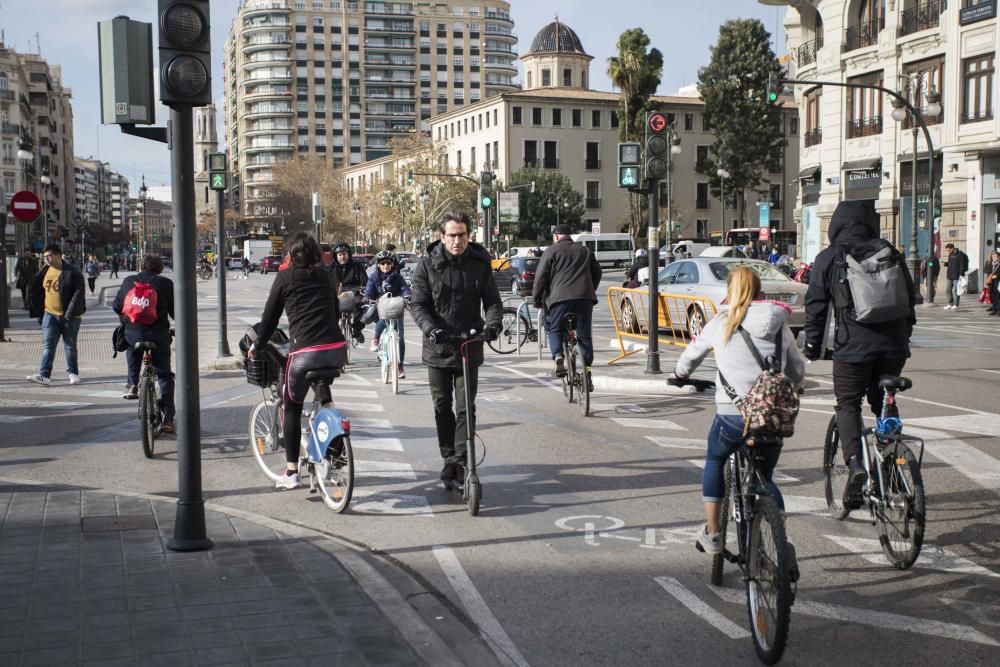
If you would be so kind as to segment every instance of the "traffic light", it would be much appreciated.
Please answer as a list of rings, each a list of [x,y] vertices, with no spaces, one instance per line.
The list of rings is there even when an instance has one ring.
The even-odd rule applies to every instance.
[[[618,143],[618,186],[631,189],[639,187],[641,179],[641,145],[638,143]]]
[[[773,72],[768,74],[767,91],[767,101],[773,103],[777,102],[779,96],[781,85],[781,81],[779,76]]]
[[[212,103],[211,78],[211,50],[209,20],[209,0],[158,0],[160,96],[161,102],[168,106],[204,106]]]
[[[412,169],[407,171],[407,177],[407,181],[406,179],[407,186],[412,186],[414,182],[414,174]]]
[[[667,139],[668,129],[668,123],[665,115],[658,112],[648,112],[646,118],[645,147],[645,174],[647,179],[661,179],[665,177],[667,169],[666,155],[669,148]]]
[[[485,210],[491,208],[493,204],[494,196],[493,176],[491,172],[483,171],[480,175],[480,196],[481,208]]]
[[[215,190],[226,190],[226,184],[227,161],[225,153],[211,153],[209,156],[209,177],[210,189]]]

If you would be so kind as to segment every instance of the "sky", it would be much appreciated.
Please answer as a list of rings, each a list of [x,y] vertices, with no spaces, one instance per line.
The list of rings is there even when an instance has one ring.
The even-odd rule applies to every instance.
[[[138,21],[154,23],[153,37],[156,41],[155,18],[157,0],[0,0],[0,27],[5,45],[20,52],[41,53],[51,65],[61,65],[63,85],[73,89],[74,151],[77,156],[99,158],[128,178],[134,196],[144,175],[149,186],[169,183],[169,155],[165,145],[122,134],[115,125],[100,125],[97,35],[97,22],[123,15]],[[511,0],[511,13],[519,40],[517,50],[526,53],[536,33],[557,16],[578,34],[585,50],[595,58],[591,64],[591,87],[600,90],[613,90],[607,75],[607,59],[616,54],[615,44],[622,31],[641,26],[664,56],[664,72],[658,94],[674,94],[681,86],[696,82],[698,69],[708,63],[710,46],[716,41],[720,23],[733,18],[759,18],[772,35],[772,48],[778,55],[784,53],[784,36],[781,24],[786,9],[761,5],[755,0],[702,0],[695,2],[676,0]],[[222,85],[222,48],[238,6],[237,0],[212,0],[213,88],[220,110]],[[165,125],[169,113],[165,107],[157,106],[156,125]],[[220,142],[223,133],[220,114]]]

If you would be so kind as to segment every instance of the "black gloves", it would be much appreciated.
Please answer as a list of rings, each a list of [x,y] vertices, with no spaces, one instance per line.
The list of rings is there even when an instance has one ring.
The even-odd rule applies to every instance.
[[[446,342],[448,338],[448,333],[443,329],[434,329],[428,336],[431,342],[437,344],[442,344]]]
[[[487,342],[495,341],[499,338],[502,327],[498,324],[490,324],[485,327],[484,332],[484,337]]]
[[[810,361],[815,361],[819,359],[821,355],[821,350],[817,347],[808,343],[804,347],[803,354],[806,359]]]

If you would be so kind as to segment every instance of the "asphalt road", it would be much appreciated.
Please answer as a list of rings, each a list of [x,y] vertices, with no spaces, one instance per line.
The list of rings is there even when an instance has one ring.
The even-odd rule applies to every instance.
[[[738,572],[730,568],[721,590],[708,586],[709,560],[693,548],[693,537],[701,522],[700,466],[714,407],[708,396],[594,395],[594,415],[586,419],[565,400],[535,356],[488,357],[480,380],[479,436],[485,450],[483,511],[477,519],[437,481],[440,462],[416,326],[407,326],[407,374],[398,397],[378,381],[373,354],[363,350],[333,391],[338,406],[351,416],[359,476],[350,512],[336,516],[305,490],[282,493],[270,489],[247,446],[247,418],[260,393],[237,371],[205,371],[200,383],[205,498],[220,504],[297,522],[368,546],[427,580],[476,622],[502,658],[510,665],[755,663]],[[820,464],[822,438],[833,407],[829,363],[812,363],[795,436],[786,443],[777,472],[789,513],[787,529],[796,546],[802,574],[785,662],[789,664],[975,664],[992,662],[1000,641],[1000,540],[996,520],[1000,487],[1000,328],[971,304],[954,313],[931,307],[922,310],[906,375],[915,381],[899,402],[909,432],[928,438],[923,470],[929,515],[924,549],[915,567],[905,573],[890,568],[881,556],[876,529],[859,513],[840,523],[826,516]],[[121,402],[123,363],[84,363],[84,383],[70,388],[62,378],[59,355],[53,388],[24,383],[36,360],[19,360],[0,370],[0,470],[4,477],[54,481],[174,496],[176,487],[176,442],[158,440],[156,461],[142,458],[133,403]],[[234,331],[257,319],[271,276],[230,283],[230,328]],[[595,373],[642,377],[642,354],[609,370],[611,326],[603,300],[594,320],[598,354]],[[200,330],[209,337],[215,326],[214,283],[199,283]],[[92,306],[82,334],[110,326],[111,312]],[[663,368],[669,369],[676,352],[664,351]]]

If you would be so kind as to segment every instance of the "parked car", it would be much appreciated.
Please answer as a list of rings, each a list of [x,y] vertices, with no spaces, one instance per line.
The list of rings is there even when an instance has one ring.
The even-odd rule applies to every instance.
[[[747,258],[747,255],[738,246],[711,246],[705,249],[697,256],[702,257],[724,257]]]
[[[242,270],[242,257],[229,257],[226,261],[226,266],[228,270]]]
[[[512,294],[528,298],[532,293],[534,278],[540,258],[535,256],[515,255],[502,263],[495,273],[497,285],[500,291],[508,291]]]
[[[265,275],[270,272],[276,272],[283,260],[282,255],[269,255],[261,260],[259,268],[261,273]]]
[[[676,261],[660,271],[658,275],[658,291],[664,293],[700,297],[710,300],[718,311],[728,307],[723,303],[726,296],[726,281],[729,273],[735,266],[749,265],[760,276],[765,299],[780,301],[791,309],[789,325],[795,337],[803,329],[805,320],[804,302],[807,286],[792,280],[769,263],[759,260],[730,257],[700,257]],[[682,319],[677,312],[672,314],[679,321],[671,322],[671,313],[659,311],[659,327],[697,335],[711,317],[698,303],[688,305]],[[640,317],[637,309],[640,305],[632,302],[632,295],[626,294],[620,303],[623,325],[630,333],[641,333]]]

